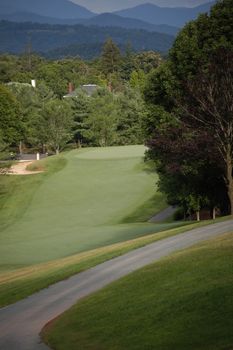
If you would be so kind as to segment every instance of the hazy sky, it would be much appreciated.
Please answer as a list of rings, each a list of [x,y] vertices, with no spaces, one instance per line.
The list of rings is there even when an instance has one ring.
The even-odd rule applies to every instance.
[[[109,12],[119,10],[124,8],[133,7],[140,4],[149,2],[159,6],[167,7],[165,6],[173,7],[180,6],[193,7],[210,1],[212,0],[72,0],[73,2],[83,6],[87,8],[92,11],[100,13],[101,12]]]

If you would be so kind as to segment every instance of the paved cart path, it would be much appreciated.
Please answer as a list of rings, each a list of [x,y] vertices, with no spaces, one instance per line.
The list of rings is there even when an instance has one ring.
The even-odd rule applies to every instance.
[[[149,222],[153,223],[158,222],[164,221],[165,220],[169,218],[176,212],[177,208],[172,206],[170,206],[166,208],[162,211],[157,214],[151,218],[150,218]]]
[[[153,243],[101,264],[95,267],[56,284],[10,306],[0,309],[0,350],[45,350],[49,348],[40,341],[39,334],[43,326],[50,320],[54,318],[72,306],[78,300],[98,290],[112,282],[146,265],[154,262],[166,256],[175,251],[189,247],[196,243],[227,233],[233,232],[233,219],[225,222],[216,224],[193,230]]]

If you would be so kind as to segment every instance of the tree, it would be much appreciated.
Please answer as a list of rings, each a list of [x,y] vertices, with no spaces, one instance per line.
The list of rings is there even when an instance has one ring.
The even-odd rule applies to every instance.
[[[80,89],[78,92],[76,97],[69,100],[72,110],[74,121],[73,130],[73,134],[74,140],[78,147],[82,147],[82,144],[87,144],[89,143],[89,139],[85,136],[87,134],[88,126],[88,117],[91,111],[91,98],[85,93]]]
[[[194,79],[189,81],[186,86],[186,93],[180,96],[179,104],[184,112],[182,119],[183,120],[197,130],[199,129],[206,130],[209,135],[212,135],[216,146],[216,152],[218,152],[218,158],[222,160],[223,172],[224,179],[226,184],[230,203],[231,213],[233,216],[233,175],[232,171],[233,167],[233,52],[228,49],[220,49],[215,52],[210,61],[208,68],[199,72]]]
[[[120,66],[121,60],[121,55],[120,51],[118,47],[113,41],[110,37],[105,43],[103,49],[101,59],[101,68],[103,72],[107,77],[112,74],[118,72]]]
[[[65,144],[72,138],[72,132],[71,132],[73,124],[73,118],[71,108],[68,102],[59,100],[60,99],[54,99],[46,102],[45,106],[42,112],[42,118],[40,119],[42,132],[47,135],[46,140],[47,143],[50,148],[58,154],[60,150],[64,148]]]
[[[124,54],[121,59],[120,74],[122,79],[126,81],[128,81],[130,78],[131,74],[133,71],[135,67],[134,66],[134,54],[133,49],[130,42],[128,42],[125,48],[125,50]]]
[[[202,15],[195,21],[189,23],[179,34],[170,53],[170,68],[173,78],[176,82],[176,88],[173,93],[173,99],[178,107],[181,111],[181,118],[183,122],[190,125],[192,124],[194,129],[203,129],[208,130],[209,135],[213,137],[216,145],[216,157],[221,160],[222,168],[222,175],[225,181],[227,188],[231,214],[233,214],[233,189],[232,168],[233,164],[232,141],[232,112],[233,89],[232,85],[233,75],[232,69],[233,35],[233,24],[232,19],[233,13],[232,0],[223,0],[216,3],[212,8],[209,15],[207,14]]]
[[[232,0],[220,0],[211,9],[209,14],[202,14],[194,21],[189,22],[179,33],[170,52],[169,56],[170,66],[173,74],[180,83],[194,76],[199,71],[201,67],[204,68],[208,66],[210,57],[215,50],[219,48],[226,48],[233,49],[233,22],[232,24],[233,11]]]
[[[117,128],[117,143],[123,145],[138,144],[142,144],[144,141],[144,137],[142,125],[146,114],[146,110],[145,105],[139,90],[136,90],[126,86],[124,91],[117,96],[117,113],[118,117]]]
[[[20,106],[16,99],[9,89],[2,85],[0,85],[0,126],[2,142],[8,144],[17,144],[21,138],[22,130],[22,121],[20,117]]]
[[[229,193],[230,211],[233,215],[232,162],[233,155],[232,150],[232,102],[233,98],[232,85],[232,53],[233,45],[232,0],[221,0],[211,10],[210,15],[206,14],[202,15],[195,21],[188,23],[177,37],[169,56],[168,62],[157,69],[149,78],[145,92],[146,101],[150,104],[151,115],[145,127],[153,159],[158,159],[162,177],[169,177],[169,171],[177,166],[179,177],[185,183],[191,183],[185,188],[189,191],[182,191],[182,183],[174,179],[174,183],[178,184],[176,198],[183,194],[190,199],[190,203],[199,202],[201,197],[208,205],[222,204],[222,198],[226,199],[225,193]],[[166,136],[173,127],[173,147],[168,147]],[[179,128],[189,131],[186,138],[182,139],[184,135],[179,133]],[[203,139],[202,147],[198,140],[201,135]],[[223,197],[219,193],[220,188],[224,192]],[[206,177],[211,181],[207,186]],[[179,153],[183,155],[183,160],[179,158]],[[191,144],[196,147],[190,149]],[[170,176],[169,183],[173,181]],[[215,176],[210,176],[211,172]]]
[[[141,70],[146,74],[150,73],[150,72],[158,67],[159,67],[162,62],[162,58],[160,54],[154,51],[145,51],[140,53],[139,53],[134,56],[134,66],[137,71]]]
[[[24,83],[10,83],[9,88],[17,99],[21,106],[20,111],[21,129],[21,136],[19,146],[19,152],[22,153],[22,143],[33,144],[35,143],[35,134],[37,129],[36,124],[38,118],[38,114],[40,106],[36,92],[34,88],[30,84]]]
[[[17,71],[17,59],[16,57],[12,55],[5,54],[0,56],[0,80],[2,83],[6,83],[12,80],[12,78]]]
[[[55,98],[54,93],[46,86],[44,82],[38,83],[36,88],[33,88],[31,84],[23,83],[15,83],[17,82],[8,84],[9,88],[20,103],[20,115],[21,125],[20,152],[21,154],[23,142],[28,146],[33,147],[42,148],[44,153],[45,151],[44,147],[46,140],[47,136],[47,132],[41,127],[41,114],[47,102]]]
[[[117,117],[116,100],[114,99],[114,95],[107,90],[102,89],[92,98],[90,108],[90,112],[87,117],[86,122],[87,129],[84,133],[84,136],[89,139],[92,145],[104,147],[113,145],[116,139]]]
[[[145,87],[146,79],[146,74],[142,71],[144,70],[140,70],[138,71],[135,70],[131,72],[129,83],[132,88],[141,90],[142,92],[144,88]]]
[[[165,113],[164,118],[151,134],[151,138],[147,143],[149,147],[148,154],[150,158],[155,160],[156,168],[159,175],[159,189],[167,195],[168,203],[181,206],[185,213],[191,214],[194,209],[197,214],[197,218],[199,215],[199,211],[202,206],[207,206],[213,210],[216,206],[220,207],[225,213],[225,207],[223,199],[226,200],[226,187],[223,181],[221,163],[216,155],[216,147],[213,139],[206,131],[200,130],[195,131],[178,121],[172,125],[171,123],[167,124]]]

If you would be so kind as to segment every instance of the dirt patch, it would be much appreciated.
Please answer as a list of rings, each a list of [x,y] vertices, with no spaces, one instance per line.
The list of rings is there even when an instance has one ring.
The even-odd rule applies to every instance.
[[[8,175],[29,175],[41,173],[44,171],[40,170],[42,171],[33,171],[27,170],[27,166],[33,163],[32,161],[27,161],[25,162],[20,162],[16,163],[13,165],[11,167],[7,172]]]

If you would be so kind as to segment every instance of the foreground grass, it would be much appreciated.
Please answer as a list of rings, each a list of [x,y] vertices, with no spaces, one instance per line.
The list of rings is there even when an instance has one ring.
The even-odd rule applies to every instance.
[[[175,254],[157,263],[142,269],[116,282],[99,292],[83,300],[52,323],[43,332],[43,336],[48,345],[57,350],[95,350],[99,349],[104,350],[147,350],[151,349],[162,350],[187,350],[191,349],[206,350],[233,349],[233,273],[233,234],[228,234],[220,238],[200,244],[192,248]]]
[[[162,232],[149,235],[128,241],[115,244],[74,255],[69,257],[40,264],[3,273],[0,273],[0,307],[13,303],[26,297],[59,281],[63,280],[73,275],[81,272],[97,265],[113,258],[124,254],[130,251],[160,240],[191,230],[195,228],[211,224],[214,221],[203,221],[200,223],[190,223],[177,228]],[[215,220],[219,222],[224,221],[229,218],[228,217]]]
[[[151,243],[186,231],[200,226],[200,224],[189,224],[189,225],[154,234],[128,241],[100,248],[61,259],[49,262],[15,270],[0,274],[0,307],[7,305],[22,299],[52,284],[65,279],[75,274],[97,265],[103,262],[124,254],[134,249],[139,248]],[[203,222],[202,224],[208,224]]]
[[[0,274],[0,307],[13,303],[55,283],[82,271],[86,270],[103,262],[124,254],[134,249],[142,247],[146,245],[184,232],[198,227],[208,225],[212,223],[212,221],[204,221],[200,223],[193,223],[177,228],[162,232],[149,235],[128,241],[107,246],[71,256],[63,259],[55,260],[50,262],[10,271]]]

